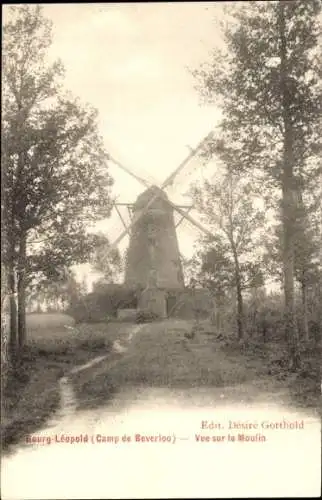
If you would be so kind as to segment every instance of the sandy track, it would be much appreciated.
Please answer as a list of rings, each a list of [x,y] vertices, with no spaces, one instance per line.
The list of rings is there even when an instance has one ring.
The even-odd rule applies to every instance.
[[[42,443],[26,445],[2,461],[2,499],[95,498],[166,498],[219,497],[318,496],[321,477],[320,420],[307,412],[289,407],[287,391],[277,392],[269,378],[217,387],[200,387],[180,388],[152,387],[147,384],[124,385],[107,404],[102,401],[97,407],[85,410],[73,408],[33,437]],[[108,359],[86,368],[87,375],[96,378],[98,366],[104,372],[123,371],[125,366],[130,372],[139,359],[142,364],[151,346],[143,341],[151,325],[131,330],[133,335],[116,341],[116,356],[112,368]],[[264,436],[266,441],[241,442],[237,439],[239,431],[229,431],[230,421],[257,423],[259,430],[250,434]],[[275,424],[283,421],[303,424],[303,430],[290,430],[262,429],[263,422]],[[217,370],[231,369],[234,364],[223,358],[223,353],[218,348],[211,356]],[[165,324],[154,325],[153,334],[164,334]],[[68,409],[68,395],[65,389],[72,386],[67,382],[64,389],[65,399],[61,407]],[[203,427],[203,422],[214,422],[218,426],[214,431]],[[196,437],[201,435],[211,440],[199,442]],[[235,442],[228,441],[228,434],[237,436]],[[222,441],[211,441],[213,436],[223,437]],[[80,440],[71,444],[71,439]]]

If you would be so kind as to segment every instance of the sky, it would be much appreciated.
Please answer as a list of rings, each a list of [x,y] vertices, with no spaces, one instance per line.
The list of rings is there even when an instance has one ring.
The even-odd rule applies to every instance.
[[[49,57],[61,59],[66,69],[65,87],[82,100],[97,108],[99,113],[99,131],[103,138],[106,149],[115,158],[149,182],[161,185],[165,179],[189,153],[189,147],[193,147],[216,126],[220,117],[219,111],[215,106],[202,104],[195,86],[196,82],[190,71],[199,67],[201,63],[207,62],[212,51],[222,43],[216,26],[217,20],[222,17],[222,6],[217,3],[119,3],[106,4],[44,4],[44,13],[53,23],[53,42]],[[114,179],[113,194],[117,196],[119,202],[133,202],[145,188],[115,165],[110,164],[110,173]],[[203,175],[204,168],[199,159],[194,159],[179,176],[171,189],[166,192],[174,203],[189,204],[190,200],[184,196],[192,179]],[[182,254],[188,256],[192,254],[194,242],[200,233],[187,222],[178,227],[179,248]],[[114,209],[111,219],[96,226],[114,241],[123,229],[122,223]],[[128,238],[124,238],[120,245],[121,252],[127,247]],[[125,208],[121,213],[128,222],[128,215]],[[77,269],[87,274],[89,267]]]

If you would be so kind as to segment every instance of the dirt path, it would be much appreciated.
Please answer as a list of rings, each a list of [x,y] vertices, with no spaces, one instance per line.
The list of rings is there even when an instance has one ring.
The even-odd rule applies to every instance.
[[[312,414],[291,406],[286,388],[277,384],[260,369],[261,361],[247,361],[241,354],[227,354],[224,348],[207,336],[201,336],[187,343],[184,334],[191,325],[181,322],[164,322],[130,328],[129,332],[115,341],[113,355],[71,375],[62,389],[64,414],[40,431],[28,437],[30,442],[2,461],[2,499],[95,498],[165,498],[220,497],[317,496],[321,481],[320,421]],[[257,430],[250,432],[230,427],[239,423],[257,425]],[[280,430],[275,425],[301,426],[298,430]],[[254,440],[248,443],[239,438],[241,432]],[[68,397],[74,403],[68,411]],[[228,435],[235,436],[235,441],[229,440]]]
[[[64,420],[72,417],[76,410],[78,405],[77,396],[74,389],[74,383],[73,379],[76,374],[87,373],[87,376],[95,378],[95,368],[98,367],[101,369],[104,362],[104,371],[109,370],[116,364],[119,362],[119,358],[113,359],[111,361],[111,353],[115,353],[121,355],[127,351],[129,344],[137,333],[142,329],[142,325],[134,325],[124,338],[113,340],[112,351],[105,355],[96,357],[90,361],[82,365],[77,366],[70,370],[69,374],[63,377],[59,380],[60,394],[60,405],[58,409],[49,421],[47,426],[51,427],[57,425],[61,425]]]
[[[72,411],[98,408],[107,404],[114,404],[116,397],[123,405],[131,404],[133,399],[141,399],[152,390],[166,390],[171,399],[176,399],[183,394],[185,399],[199,407],[203,405],[240,403],[245,405],[262,403],[267,405],[278,402],[288,407],[300,408],[293,401],[286,382],[267,374],[265,357],[247,357],[238,350],[232,352],[225,349],[226,346],[207,334],[199,334],[196,338],[188,340],[185,335],[193,327],[190,321],[170,320],[159,323],[128,326],[128,330],[117,338],[113,344],[113,354],[97,358],[86,364],[71,370],[68,384],[62,383],[62,398],[69,401],[66,407],[67,413],[72,410],[68,407],[71,399],[67,394],[71,395],[74,389]],[[61,408],[64,413],[64,401]]]

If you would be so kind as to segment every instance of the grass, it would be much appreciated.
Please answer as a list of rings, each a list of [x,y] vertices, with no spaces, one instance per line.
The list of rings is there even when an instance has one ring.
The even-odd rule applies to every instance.
[[[261,370],[266,378],[269,377],[273,381],[275,386],[287,388],[291,398],[297,405],[305,408],[318,409],[321,403],[321,369],[322,351],[321,344],[314,341],[307,343],[302,343],[300,347],[301,361],[301,368],[295,372],[290,369],[289,352],[286,343],[282,341],[274,341],[263,343],[255,338],[245,343],[241,350],[241,346],[236,340],[228,343],[223,347],[223,352],[230,355],[232,354],[239,355],[249,367],[253,367],[257,370],[261,364]]]
[[[253,369],[245,363],[240,363],[240,357],[234,354],[222,356],[222,348],[218,344],[215,337],[202,332],[196,335],[195,339],[187,340],[184,334],[192,328],[192,322],[181,322],[174,323],[169,321],[161,323],[152,323],[146,326],[140,335],[135,338],[130,348],[119,363],[111,370],[110,374],[123,384],[134,384],[147,383],[151,386],[183,387],[224,386],[251,380],[258,374],[258,365]]]
[[[74,328],[74,323],[71,317],[61,314],[31,314],[27,318],[28,343],[22,355],[22,362],[19,368],[9,376],[9,381],[3,395],[5,403],[5,415],[2,419],[2,445],[4,449],[20,440],[24,433],[37,429],[53,412],[58,407],[60,399],[59,389],[57,383],[60,378],[69,372],[72,367],[84,364],[95,357],[109,352],[113,341],[117,337],[120,326],[114,327],[106,324],[78,325]]]
[[[187,389],[207,387],[223,390],[229,388],[230,393],[240,399],[240,394],[244,389],[243,400],[251,400],[255,393],[288,393],[294,400],[294,404],[313,408],[317,407],[319,401],[318,366],[319,353],[316,349],[309,354],[307,346],[303,350],[303,368],[297,375],[289,371],[286,347],[276,342],[264,344],[255,341],[243,344],[236,341],[233,335],[216,335],[212,326],[204,322],[204,328],[191,340],[186,339],[185,334],[192,329],[192,321],[168,321],[144,325],[141,332],[134,338],[127,352],[112,366],[88,380],[81,388],[78,394],[81,408],[94,408],[108,402],[111,396],[119,389],[126,386],[142,386]]]
[[[111,366],[108,372],[102,373],[88,381],[82,388],[79,396],[82,401],[82,407],[95,407],[109,400],[111,393],[124,386],[147,385],[151,387],[184,388],[188,389],[196,387],[223,387],[253,380],[258,374],[258,367],[252,369],[245,363],[240,363],[240,358],[234,354],[223,356],[213,335],[205,333],[198,334],[194,340],[187,340],[184,334],[192,329],[192,322],[186,321],[175,322],[169,321],[146,324],[138,336],[134,337],[129,349],[121,358],[118,363]]]

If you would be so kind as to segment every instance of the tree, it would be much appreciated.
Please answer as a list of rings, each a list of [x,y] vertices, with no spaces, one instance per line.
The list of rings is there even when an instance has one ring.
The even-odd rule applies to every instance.
[[[10,313],[10,301],[8,291],[7,289],[6,270],[5,266],[1,263],[1,330],[1,395],[2,393],[1,402],[1,412],[3,420],[5,420],[6,410],[5,399],[3,395],[7,384],[10,365],[9,351],[10,325],[9,321]]]
[[[93,249],[91,258],[91,262],[95,270],[103,274],[103,280],[108,282],[112,282],[117,279],[122,270],[122,261],[121,256],[118,249],[111,249],[109,239],[103,234],[98,234],[96,243]]]
[[[51,42],[51,23],[44,17],[40,6],[26,6],[8,8],[9,18],[3,29],[4,54],[3,61],[3,85],[2,158],[4,187],[3,192],[4,231],[7,244],[3,258],[8,271],[8,285],[10,294],[18,293],[18,344],[23,347],[26,335],[25,318],[25,290],[35,277],[39,283],[40,275],[47,279],[58,279],[66,266],[87,261],[90,254],[97,241],[95,235],[88,235],[88,228],[98,220],[109,216],[111,208],[111,190],[112,180],[107,171],[107,157],[97,127],[97,111],[83,105],[63,91],[62,84],[63,69],[60,61],[49,64],[47,55]],[[16,343],[15,313],[12,305],[12,324],[11,339]]]
[[[45,304],[55,311],[65,311],[69,305],[74,295],[81,295],[81,285],[76,280],[75,274],[71,269],[65,268],[65,269],[57,280],[47,279],[41,276],[39,281],[36,284],[35,279],[26,289],[27,305],[32,306],[37,305],[41,311],[40,305]]]
[[[213,289],[216,296],[220,299],[227,287],[235,287],[237,299],[237,326],[239,339],[244,338],[244,323],[243,290],[251,288],[258,283],[262,283],[261,256],[256,250],[259,246],[256,232],[263,225],[264,217],[262,210],[255,207],[255,200],[250,181],[246,180],[240,175],[227,168],[222,180],[205,181],[201,187],[195,186],[192,191],[195,205],[217,236],[211,241],[206,242],[206,246],[201,256],[201,271],[203,278]]]
[[[302,307],[302,324],[303,336],[306,341],[309,341],[309,325],[308,302],[308,290],[310,286],[317,282],[320,268],[322,264],[319,258],[319,253],[322,245],[321,230],[321,210],[316,210],[317,206],[321,205],[320,197],[316,200],[310,203],[305,196],[306,192],[298,191],[298,205],[296,215],[296,227],[294,253],[295,277],[301,287]]]
[[[194,272],[194,281],[201,286],[209,290],[213,298],[213,308],[211,317],[212,323],[216,325],[217,331],[221,332],[223,324],[223,310],[225,306],[225,300],[228,292],[234,285],[234,271],[233,264],[227,253],[227,248],[224,250],[221,238],[214,238],[213,242],[201,241],[200,247],[191,260],[191,265]]]
[[[232,22],[228,22],[225,31],[226,50],[213,56],[210,64],[195,73],[201,81],[200,90],[206,98],[221,105],[224,118],[222,123],[220,139],[212,147],[233,169],[250,173],[256,179],[266,183],[266,188],[277,189],[280,193],[283,235],[283,276],[285,307],[285,326],[290,349],[291,363],[295,370],[300,365],[299,340],[295,314],[294,284],[295,266],[294,255],[296,224],[295,215],[298,172],[305,183],[321,175],[321,121],[321,78],[322,74],[321,53],[319,46],[319,17],[321,6],[320,0],[301,0],[285,1],[243,3],[232,12]]]
[[[302,304],[301,319],[303,337],[307,342],[309,339],[309,330],[308,289],[318,282],[319,270],[322,264],[320,252],[322,246],[321,233],[321,194],[320,196],[321,187],[309,184],[303,185],[298,181],[297,204],[295,211],[294,242],[294,278],[300,284]],[[275,225],[273,233],[266,238],[266,245],[267,251],[265,259],[270,273],[276,275],[279,280],[282,280],[283,246],[283,233],[282,222],[281,220]]]

